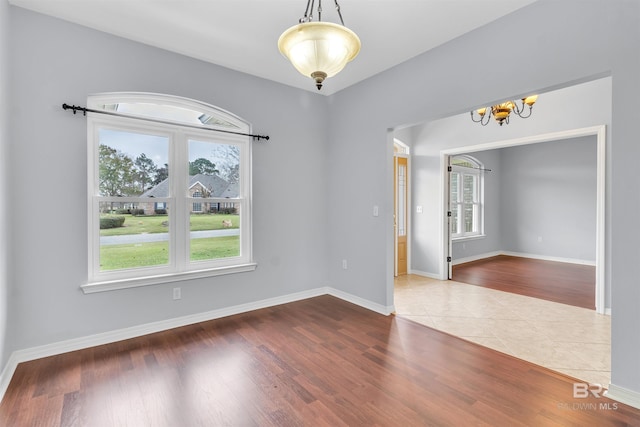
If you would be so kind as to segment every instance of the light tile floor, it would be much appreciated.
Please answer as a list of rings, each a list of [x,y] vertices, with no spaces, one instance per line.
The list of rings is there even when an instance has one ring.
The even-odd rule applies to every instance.
[[[396,277],[394,292],[396,315],[407,318],[419,323],[574,377],[583,381],[608,387],[610,380],[610,316],[598,314],[591,310],[452,281],[441,281],[414,275]]]

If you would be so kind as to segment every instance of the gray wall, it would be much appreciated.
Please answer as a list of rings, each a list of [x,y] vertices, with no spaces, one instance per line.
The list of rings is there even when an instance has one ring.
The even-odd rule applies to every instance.
[[[11,110],[12,136],[10,140],[12,185],[11,192],[12,228],[16,233],[11,245],[13,278],[7,347],[11,351],[260,300],[320,287],[327,284],[326,212],[322,208],[326,200],[326,101],[323,97],[102,33],[18,8],[11,8],[11,61],[14,72],[11,79],[14,103]],[[253,272],[85,295],[78,287],[87,281],[87,175],[86,120],[61,109],[62,102],[84,106],[88,94],[111,91],[140,91],[173,94],[207,102],[232,112],[249,121],[257,133],[270,135],[270,142],[254,144],[253,169],[254,256],[259,267]],[[171,289],[175,286],[182,286],[182,300],[173,301]]]
[[[502,238],[504,250],[522,253],[595,262],[596,242],[596,137],[592,136],[553,142],[542,143],[502,149],[501,167],[502,171],[501,191],[502,195]]]
[[[9,112],[11,100],[9,96],[9,14],[9,6],[6,1],[0,0],[0,200],[10,200],[8,193],[8,177],[9,153],[8,149],[9,139]],[[8,214],[10,203],[0,203],[0,372],[6,363],[5,350],[5,339],[7,324],[7,297],[9,280],[8,263],[10,244]]]
[[[635,215],[640,209],[640,192],[628,193],[629,183],[639,182],[634,162],[640,155],[640,146],[637,142],[637,124],[640,120],[637,104],[640,94],[637,78],[640,73],[640,3],[633,1],[540,1],[338,93],[330,98],[329,184],[332,204],[349,208],[329,212],[329,276],[332,286],[387,306],[393,302],[393,212],[392,151],[390,129],[456,115],[469,111],[482,105],[535,92],[545,92],[611,74],[613,98],[601,105],[597,122],[592,115],[568,122],[565,113],[571,110],[582,111],[585,100],[578,97],[565,104],[554,104],[554,120],[544,132],[560,131],[608,123],[612,113],[607,182],[609,187],[606,272],[612,291],[612,383],[640,392],[640,337],[631,325],[640,324],[639,300],[640,254],[634,233],[628,233],[636,224]],[[429,172],[438,169],[440,149],[470,145],[470,141],[450,132],[445,139],[434,141],[434,147],[414,147],[414,169],[418,160],[427,166],[414,178],[424,181],[423,200],[412,201],[425,207],[424,223],[435,222],[435,229],[414,223],[414,232],[425,244],[412,247],[412,257],[431,257],[429,241],[439,241],[438,216],[428,219],[431,202],[439,197],[439,174]],[[504,140],[538,133],[533,120],[514,121],[505,129]],[[498,38],[502,41],[497,49],[478,48]],[[380,217],[371,217],[372,204],[382,206]],[[341,258],[352,259],[349,270],[340,269]],[[504,34],[523,34],[522,28],[528,28],[522,37],[504,37]],[[538,117],[543,110],[542,98],[536,108]],[[461,122],[458,127],[462,133],[465,125]],[[473,132],[479,134],[476,123]]]

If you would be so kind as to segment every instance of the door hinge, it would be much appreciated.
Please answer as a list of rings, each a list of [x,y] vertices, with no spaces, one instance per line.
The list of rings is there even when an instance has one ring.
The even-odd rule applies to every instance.
[[[452,257],[450,256],[447,257],[447,262],[452,262]]]
[[[451,217],[452,216],[452,212],[450,211],[447,212],[447,217]]]
[[[452,172],[452,166],[448,166],[448,172]]]

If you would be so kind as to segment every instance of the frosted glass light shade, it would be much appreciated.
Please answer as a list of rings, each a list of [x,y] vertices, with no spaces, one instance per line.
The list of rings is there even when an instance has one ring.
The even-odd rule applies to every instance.
[[[289,59],[294,66],[301,74],[314,78],[319,90],[322,86],[322,82],[325,78],[333,76],[342,70],[348,62],[355,58],[360,51],[361,43],[357,35],[352,31],[344,26],[328,22],[306,22],[294,26],[286,30],[280,37],[278,41],[278,47],[281,53]]]

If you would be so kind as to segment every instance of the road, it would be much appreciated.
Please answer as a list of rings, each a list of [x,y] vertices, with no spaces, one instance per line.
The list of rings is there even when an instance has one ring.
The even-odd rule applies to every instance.
[[[154,233],[150,234],[137,234],[114,236],[100,236],[100,246],[122,244],[130,244],[156,242],[167,241],[169,238],[169,233]],[[223,229],[219,230],[211,230],[190,232],[191,239],[215,237],[232,236],[239,235],[239,229]]]

